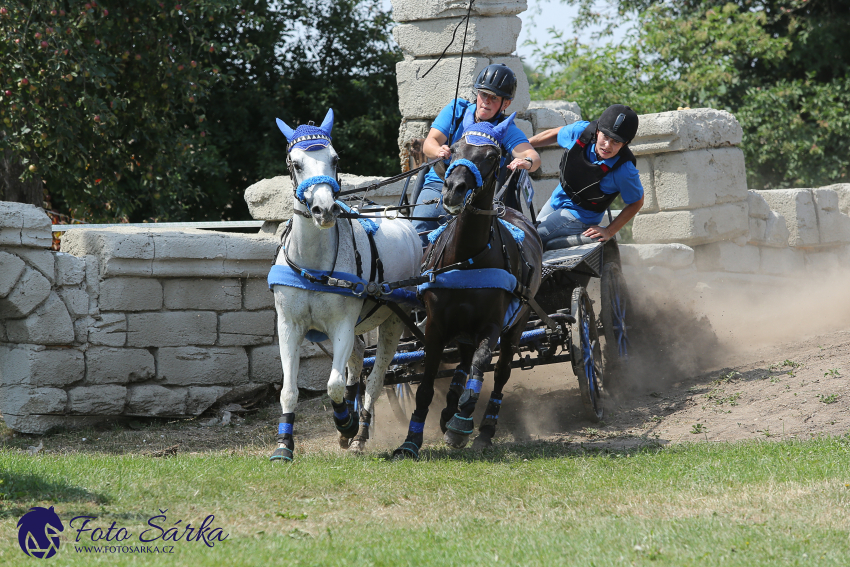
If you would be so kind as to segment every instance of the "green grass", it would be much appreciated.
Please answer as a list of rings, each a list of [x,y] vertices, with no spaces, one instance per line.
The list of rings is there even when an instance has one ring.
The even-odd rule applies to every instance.
[[[847,565],[850,518],[850,437],[785,442],[702,443],[609,452],[556,443],[507,444],[485,453],[426,448],[421,462],[390,462],[382,452],[354,458],[331,452],[310,452],[291,465],[273,465],[261,456],[232,455],[224,452],[179,455],[167,459],[102,453],[30,456],[15,449],[0,449],[0,565],[35,565],[18,547],[16,522],[30,506],[55,506],[66,527],[59,555],[51,559],[53,565],[128,564],[199,565],[588,565]],[[211,549],[195,542],[175,542],[173,555],[75,554],[68,519],[79,514],[99,516],[92,524],[106,528],[113,522],[137,536],[160,509],[167,509],[166,529],[179,519],[197,525],[210,513],[229,538]]]

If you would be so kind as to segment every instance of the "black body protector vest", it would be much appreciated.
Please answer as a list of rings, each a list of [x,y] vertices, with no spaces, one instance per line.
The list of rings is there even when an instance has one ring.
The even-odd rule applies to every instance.
[[[560,184],[566,194],[576,206],[597,213],[604,212],[617,197],[620,192],[608,194],[602,191],[600,185],[601,180],[609,173],[629,161],[636,165],[636,158],[626,145],[617,154],[618,160],[612,168],[604,164],[594,164],[586,156],[586,147],[594,142],[597,129],[597,121],[593,121],[587,126],[571,149],[563,154],[560,165]]]

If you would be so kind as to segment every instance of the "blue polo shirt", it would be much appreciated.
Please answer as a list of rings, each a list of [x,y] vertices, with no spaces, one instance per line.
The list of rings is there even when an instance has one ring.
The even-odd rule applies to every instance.
[[[625,204],[631,204],[640,200],[644,193],[637,168],[631,162],[627,162],[617,169],[610,172],[600,181],[600,188],[603,193],[611,194],[619,192]],[[550,204],[554,210],[565,208],[569,210],[577,219],[586,224],[598,225],[605,213],[596,213],[577,206],[570,199],[559,184],[550,198]],[[557,143],[567,150],[571,149],[590,122],[580,121],[559,129],[557,137]],[[609,167],[613,167],[621,157],[617,156],[604,160],[599,160],[595,152],[595,142],[586,148],[586,155],[593,164],[605,164]]]
[[[460,139],[464,131],[475,122],[476,104],[464,99],[457,99],[454,115],[452,113],[454,100],[444,107],[434,121],[430,127],[438,130],[449,138],[454,117],[461,120],[452,139],[445,144],[451,146]],[[528,139],[515,124],[511,124],[508,128],[502,141],[502,147],[506,151],[501,164],[502,168],[512,159],[513,149],[523,143],[528,143]],[[427,174],[424,181],[425,185],[435,182],[442,185],[443,181],[434,171],[432,167]],[[444,160],[447,166],[451,160]],[[496,125],[496,121],[491,121]]]

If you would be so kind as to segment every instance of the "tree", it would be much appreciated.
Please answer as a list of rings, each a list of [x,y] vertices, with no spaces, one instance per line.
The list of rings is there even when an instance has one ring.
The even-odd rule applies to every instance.
[[[250,45],[222,45],[214,42],[215,29],[224,25],[252,25],[255,15],[240,8],[237,0],[207,0],[183,5],[144,0],[128,3],[108,1],[99,2],[8,2],[0,11],[5,40],[0,46],[0,80],[5,82],[2,149],[27,168],[21,181],[41,177],[54,197],[64,202],[73,217],[97,220],[179,217],[189,204],[201,194],[201,189],[191,183],[191,174],[195,169],[222,170],[216,147],[205,140],[204,102],[213,86],[228,79],[213,63],[212,55],[225,48],[232,56],[249,60],[255,48]]]
[[[331,105],[339,112],[334,141],[348,171],[376,174],[393,170],[398,117],[394,68],[400,52],[388,41],[389,16],[380,9],[380,0],[284,0],[278,3],[259,0],[137,0],[133,2],[68,0],[2,1],[0,24],[5,40],[0,46],[0,80],[3,84],[0,146],[7,185],[39,184],[42,180],[61,209],[88,222],[248,218],[241,192],[257,179],[285,173],[285,141],[273,125],[276,115],[295,125],[299,120],[320,119]]]
[[[259,46],[258,54],[249,64],[217,54],[214,60],[224,73],[235,78],[233,82],[217,84],[211,91],[206,113],[208,138],[218,145],[227,172],[222,176],[201,170],[192,177],[209,198],[192,210],[193,219],[212,218],[223,213],[226,218],[250,218],[242,195],[245,188],[261,179],[285,174],[286,141],[275,125],[275,118],[281,118],[292,126],[311,120],[319,122],[330,107],[335,111],[334,146],[340,157],[340,167],[343,172],[365,175],[390,175],[398,172],[397,130],[401,118],[398,107],[395,65],[401,58],[400,50],[390,39],[391,16],[382,10],[380,0],[301,0],[278,4],[264,16],[263,28],[223,29],[218,40],[224,44],[244,42]],[[298,22],[298,33],[292,32],[293,22]]]
[[[585,2],[580,25],[636,18],[639,24],[618,44],[595,48],[564,40],[563,35],[545,47],[546,63],[536,82],[537,96],[562,96],[575,99],[593,116],[613,101],[627,101],[641,113],[667,111],[682,106],[723,108],[735,114],[744,129],[742,148],[745,153],[750,187],[761,188],[821,185],[846,180],[850,164],[850,137],[846,136],[848,119],[842,110],[850,103],[850,83],[847,72],[850,61],[850,36],[844,31],[850,23],[850,2],[829,0],[796,0],[758,1],[668,0],[664,2],[620,0],[617,14],[602,16],[592,11],[590,2]]]

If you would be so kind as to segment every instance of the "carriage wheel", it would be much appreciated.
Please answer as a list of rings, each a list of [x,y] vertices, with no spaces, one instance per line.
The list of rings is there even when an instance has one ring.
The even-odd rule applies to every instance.
[[[601,276],[601,317],[605,343],[603,350],[606,374],[606,387],[610,389],[617,384],[621,373],[625,368],[629,358],[631,347],[628,322],[632,320],[633,316],[632,304],[623,274],[618,264],[612,262],[604,264]]]
[[[603,415],[602,398],[603,393],[602,358],[598,332],[590,298],[584,287],[578,286],[573,291],[571,307],[571,313],[575,318],[575,323],[571,324],[571,346],[573,370],[578,380],[583,404],[588,418],[594,422],[600,421]]]

